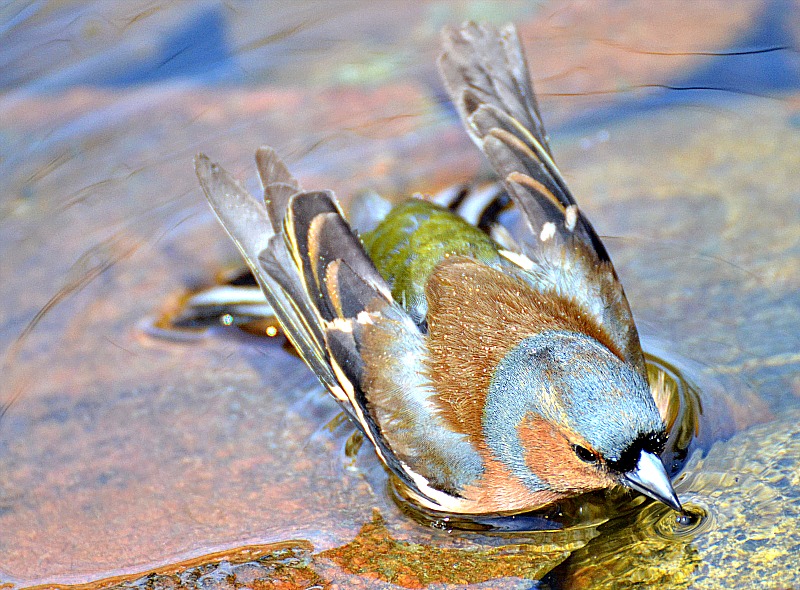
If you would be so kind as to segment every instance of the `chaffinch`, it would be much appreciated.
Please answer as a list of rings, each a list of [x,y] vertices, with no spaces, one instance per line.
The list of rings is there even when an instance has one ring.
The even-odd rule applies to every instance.
[[[620,484],[682,510],[659,455],[666,444],[666,428],[651,392],[638,335],[625,294],[602,242],[578,207],[553,160],[515,27],[500,29],[469,23],[444,32],[439,67],[446,87],[471,138],[485,154],[525,223],[522,230],[508,231],[496,215],[477,226],[438,204],[415,198],[394,208],[370,231],[359,236],[348,223],[331,191],[305,191],[270,147],[259,148],[256,158],[267,207],[249,194],[229,174],[202,154],[195,159],[197,174],[208,201],[252,271],[293,346],[374,447],[379,457],[417,503],[432,510],[460,514],[506,514],[536,509],[568,497]]]

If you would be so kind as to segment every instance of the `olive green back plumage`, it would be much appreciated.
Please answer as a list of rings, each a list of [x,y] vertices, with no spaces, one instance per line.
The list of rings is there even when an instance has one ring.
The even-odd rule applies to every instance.
[[[425,286],[435,267],[447,257],[463,256],[494,266],[500,262],[497,246],[488,235],[449,210],[430,202],[417,199],[412,199],[393,208],[383,221],[373,230],[363,235],[362,240],[366,250],[380,273],[391,287],[393,297],[404,306],[418,323],[424,320],[427,310],[425,295]]]

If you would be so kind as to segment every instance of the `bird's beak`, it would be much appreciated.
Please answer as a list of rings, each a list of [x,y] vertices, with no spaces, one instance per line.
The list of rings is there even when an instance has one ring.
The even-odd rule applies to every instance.
[[[664,503],[679,512],[683,512],[681,504],[673,488],[668,475],[659,457],[654,454],[642,451],[636,466],[633,470],[622,475],[621,480],[622,484],[647,496]]]

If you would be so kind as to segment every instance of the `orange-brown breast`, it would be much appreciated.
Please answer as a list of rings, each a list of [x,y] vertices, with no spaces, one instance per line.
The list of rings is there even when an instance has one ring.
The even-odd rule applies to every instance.
[[[484,474],[475,484],[467,486],[461,491],[461,495],[471,503],[470,510],[477,513],[510,513],[533,509],[553,503],[565,497],[564,493],[551,490],[545,490],[534,492],[527,488],[519,479],[515,477],[503,462],[487,454],[484,458]]]
[[[618,356],[619,352],[607,334],[594,319],[573,301],[549,292],[540,292],[515,276],[467,258],[450,258],[437,266],[426,285],[429,356],[428,376],[434,384],[442,415],[453,429],[466,434],[479,449],[484,450],[482,431],[483,410],[487,393],[496,367],[506,354],[526,338],[547,330],[563,330],[579,332],[592,336]]]

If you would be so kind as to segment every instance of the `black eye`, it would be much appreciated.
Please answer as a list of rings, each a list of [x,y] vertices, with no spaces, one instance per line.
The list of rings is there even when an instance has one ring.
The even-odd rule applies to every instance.
[[[579,445],[573,445],[573,449],[580,460],[589,463],[596,463],[598,460],[597,456],[588,449]]]

